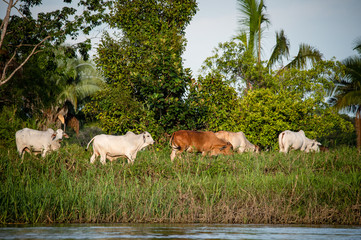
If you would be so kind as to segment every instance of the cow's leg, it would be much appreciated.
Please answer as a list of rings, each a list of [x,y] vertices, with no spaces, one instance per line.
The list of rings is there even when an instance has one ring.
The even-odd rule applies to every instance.
[[[90,159],[90,163],[93,164],[98,155],[96,151],[94,149],[93,154]]]
[[[283,145],[283,147],[282,152],[287,153],[288,153],[288,152],[290,148],[289,144],[287,143]]]
[[[172,162],[178,154],[179,159],[180,158],[181,158],[180,154],[181,156],[181,153],[185,150],[180,148],[179,149],[177,148],[173,148],[172,151],[171,156],[170,154],[171,160]]]
[[[42,151],[42,157],[45,158],[47,151],[47,149],[45,147]]]
[[[279,152],[287,153],[288,149],[288,145],[286,142],[286,144],[284,143],[282,138],[280,138],[279,143],[279,149],[280,147]]]
[[[136,152],[132,154],[131,157],[131,162],[133,165],[135,158],[136,160],[137,153],[138,152]]]
[[[17,148],[20,158],[23,159],[24,153],[24,152],[26,149],[26,147],[22,146],[17,146]]]
[[[106,157],[107,159],[106,154],[107,153],[100,153],[100,160],[103,165],[107,164],[106,163]]]
[[[246,152],[246,147],[242,146],[240,146],[237,151],[239,152],[237,153],[242,153]]]
[[[134,162],[135,157],[134,159],[133,156],[130,154],[126,154],[126,159],[127,157],[128,164],[133,164]]]
[[[171,160],[172,162],[176,156],[177,149],[174,149],[173,147],[172,152],[170,156]]]
[[[282,145],[278,146],[280,147],[279,152],[281,152],[279,153],[284,152],[284,146]]]
[[[106,155],[106,157],[108,160],[112,162],[112,161],[117,159],[117,157],[112,157],[108,155]]]

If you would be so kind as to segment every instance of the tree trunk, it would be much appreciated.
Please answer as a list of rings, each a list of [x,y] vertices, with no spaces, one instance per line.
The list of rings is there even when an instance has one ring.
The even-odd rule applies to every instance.
[[[357,109],[355,120],[355,124],[357,140],[357,147],[360,151],[361,149],[361,106],[359,106],[358,111]]]

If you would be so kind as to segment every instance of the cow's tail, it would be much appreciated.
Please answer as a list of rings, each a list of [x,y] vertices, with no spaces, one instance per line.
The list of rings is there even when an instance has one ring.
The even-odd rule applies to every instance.
[[[90,144],[95,138],[96,136],[92,138],[87,145],[87,148],[86,146],[85,151],[87,151]]]
[[[175,144],[174,141],[174,137],[175,133],[174,132],[171,136],[169,143],[170,147],[173,149],[180,149],[180,147]]]

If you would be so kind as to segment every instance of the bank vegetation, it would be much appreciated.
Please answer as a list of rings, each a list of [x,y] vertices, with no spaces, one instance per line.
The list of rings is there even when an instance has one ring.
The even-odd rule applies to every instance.
[[[360,196],[361,176],[361,154],[356,148],[343,147],[327,152],[314,153],[292,152],[286,155],[273,151],[257,154],[253,153],[235,154],[231,156],[205,157],[193,154],[185,154],[182,159],[170,160],[170,147],[153,146],[139,153],[134,165],[127,164],[126,159],[121,159],[101,165],[99,161],[92,165],[89,161],[91,152],[84,152],[83,148],[76,144],[68,144],[59,151],[51,153],[45,159],[27,154],[23,160],[18,157],[15,149],[1,150],[0,157],[0,224],[11,223],[251,223],[274,224],[344,224],[361,225],[361,200]]]

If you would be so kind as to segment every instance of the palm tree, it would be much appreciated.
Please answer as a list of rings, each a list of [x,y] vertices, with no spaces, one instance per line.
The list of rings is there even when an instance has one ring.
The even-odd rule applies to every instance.
[[[244,15],[239,22],[243,27],[242,32],[246,32],[248,36],[248,50],[254,53],[257,51],[257,55],[258,63],[262,62],[261,61],[261,40],[263,33],[265,29],[264,24],[267,28],[270,22],[265,13],[266,7],[263,2],[263,0],[257,1],[259,0],[238,0],[239,6],[240,6],[240,10]]]
[[[355,125],[357,136],[357,147],[361,149],[361,39],[356,42],[355,50],[358,52],[358,56],[352,56],[346,59],[342,62],[346,68],[345,71],[345,77],[340,81],[335,81],[336,87],[335,94],[329,101],[334,104],[334,107],[338,110],[343,110],[355,113]]]
[[[97,71],[93,64],[88,61],[85,61],[78,58],[69,58],[65,56],[61,49],[55,53],[57,60],[58,71],[62,72],[62,75],[54,74],[57,84],[62,86],[62,91],[58,94],[56,103],[44,111],[43,112],[47,119],[44,128],[51,123],[56,122],[59,118],[65,129],[65,119],[68,113],[69,108],[73,108],[76,114],[79,106],[79,102],[102,88],[104,82],[97,72]]]
[[[263,0],[237,0],[243,17],[239,21],[242,27],[240,35],[247,42],[244,42],[249,52],[253,52],[254,56],[257,49],[257,58],[259,65],[261,62],[261,40],[264,30],[270,23],[265,12],[266,8],[264,4]],[[322,60],[322,55],[318,50],[307,44],[300,44],[298,54],[285,66],[280,68],[277,72],[278,75],[284,70],[290,68],[297,68],[299,69],[306,68],[309,62],[312,64],[318,61]],[[267,62],[267,66],[270,70],[276,63],[282,63],[283,58],[289,59],[290,42],[282,29],[280,32],[276,32],[276,44],[273,49],[270,58]],[[248,89],[250,86],[247,86]]]
[[[308,61],[312,64],[322,60],[322,54],[315,48],[307,44],[301,43],[299,47],[298,54],[294,57],[292,61],[291,61],[283,67],[278,70],[277,74],[280,74],[283,70],[291,68],[302,69],[307,68]],[[274,47],[271,55],[267,63],[267,67],[270,69],[277,63],[282,63],[283,58],[289,59],[289,55],[290,43],[288,39],[283,30],[279,31],[281,32],[276,32],[276,43]]]
[[[65,73],[67,77],[71,76],[74,80],[74,81],[66,85],[63,90],[58,97],[58,101],[59,105],[64,105],[65,102],[68,101],[72,104],[76,112],[78,105],[78,101],[92,94],[101,89],[101,84],[102,86],[103,81],[98,75],[94,66],[90,63],[78,59],[74,59],[76,60],[71,61],[70,65],[67,67],[69,71]]]

